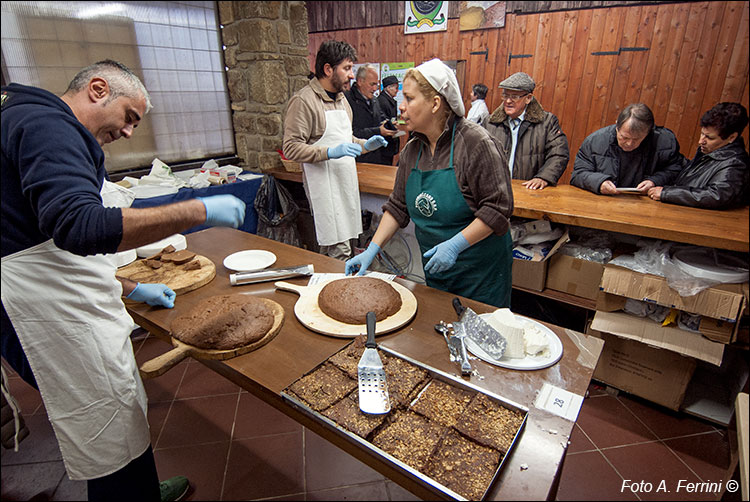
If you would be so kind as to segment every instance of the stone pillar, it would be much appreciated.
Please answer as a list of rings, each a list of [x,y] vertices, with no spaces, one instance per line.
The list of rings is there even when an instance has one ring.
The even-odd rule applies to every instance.
[[[304,1],[219,1],[219,17],[224,48],[224,54],[237,152],[245,168],[264,171],[276,167],[282,167],[277,150],[282,148],[283,119],[287,104],[292,95],[307,84],[309,75],[307,13]]]

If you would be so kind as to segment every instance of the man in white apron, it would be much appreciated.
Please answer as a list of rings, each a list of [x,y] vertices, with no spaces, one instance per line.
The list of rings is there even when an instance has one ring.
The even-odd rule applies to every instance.
[[[316,56],[315,75],[307,86],[296,93],[290,100],[285,118],[283,145],[284,157],[303,164],[303,183],[313,216],[317,240],[323,254],[345,260],[351,255],[350,239],[357,238],[362,231],[361,212],[356,164],[354,158],[364,151],[369,152],[388,144],[381,135],[375,135],[366,141],[352,135],[352,110],[343,93],[349,81],[354,78],[352,70],[356,57],[356,51],[346,42],[330,40],[322,43]]]
[[[102,145],[130,135],[151,106],[149,95],[138,77],[122,64],[106,59],[79,71],[62,98],[37,88],[15,84],[2,88],[2,164],[1,177],[2,245],[2,355],[25,380],[39,390],[58,441],[67,473],[72,480],[88,480],[89,500],[178,500],[190,486],[183,476],[159,484],[150,443],[145,394],[129,339],[133,323],[121,300],[121,294],[153,305],[172,306],[173,292],[163,285],[121,284],[115,278],[115,264],[110,254],[156,241],[199,224],[239,227],[244,219],[245,203],[232,196],[207,197],[149,209],[117,208],[108,199]]]

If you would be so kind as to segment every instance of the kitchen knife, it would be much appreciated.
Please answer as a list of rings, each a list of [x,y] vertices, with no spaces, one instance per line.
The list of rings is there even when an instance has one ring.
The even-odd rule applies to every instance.
[[[453,305],[461,323],[464,325],[466,336],[469,338],[494,359],[498,360],[503,357],[507,344],[506,339],[496,330],[471,309],[462,305],[459,298],[453,298]]]

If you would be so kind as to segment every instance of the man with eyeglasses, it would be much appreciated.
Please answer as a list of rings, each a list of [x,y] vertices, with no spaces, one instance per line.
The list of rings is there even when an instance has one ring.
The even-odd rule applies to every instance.
[[[555,185],[567,166],[569,159],[569,148],[566,135],[562,132],[557,117],[544,109],[532,94],[535,88],[535,81],[527,73],[517,72],[504,80],[498,85],[502,92],[502,104],[482,123],[492,136],[508,156],[511,175],[513,179],[527,180],[522,185],[529,189],[542,189],[549,185]]]
[[[612,195],[617,194],[620,188],[635,188],[644,194],[653,186],[662,186],[677,176],[686,162],[674,133],[665,127],[655,126],[653,114],[649,107],[642,103],[635,103],[627,106],[620,112],[615,125],[607,126],[592,133],[584,140],[576,156],[570,184],[598,194]]]

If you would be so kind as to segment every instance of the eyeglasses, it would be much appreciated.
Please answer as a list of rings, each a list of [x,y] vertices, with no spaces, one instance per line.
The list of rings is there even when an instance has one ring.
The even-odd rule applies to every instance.
[[[527,93],[519,95],[510,95],[503,93],[501,95],[503,101],[509,99],[515,102],[528,95],[530,93]]]

